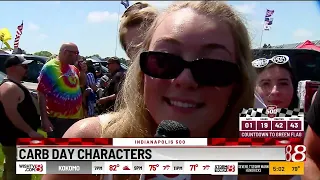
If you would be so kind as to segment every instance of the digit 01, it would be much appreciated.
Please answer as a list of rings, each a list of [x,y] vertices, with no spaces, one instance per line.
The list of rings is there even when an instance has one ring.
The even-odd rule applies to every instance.
[[[306,147],[303,145],[287,145],[285,149],[286,162],[287,161],[294,162],[301,162],[306,161]]]

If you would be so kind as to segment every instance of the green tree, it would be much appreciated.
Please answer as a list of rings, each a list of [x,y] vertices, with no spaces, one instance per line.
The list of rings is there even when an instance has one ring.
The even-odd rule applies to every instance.
[[[263,48],[271,48],[273,47],[269,44],[265,44],[264,43]]]
[[[94,54],[90,56],[86,56],[86,58],[96,57],[100,59],[102,59],[99,54]]]
[[[35,52],[34,55],[40,56],[51,57],[52,55],[53,54],[48,51],[38,51],[40,52]]]

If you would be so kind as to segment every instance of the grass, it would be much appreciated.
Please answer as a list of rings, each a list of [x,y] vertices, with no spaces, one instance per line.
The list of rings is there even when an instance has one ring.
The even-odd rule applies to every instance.
[[[0,180],[2,180],[3,164],[4,160],[4,156],[2,152],[1,143],[0,145]],[[32,180],[41,180],[41,177],[43,176],[39,175],[32,175]],[[38,132],[46,137],[47,136],[45,132],[39,129]]]

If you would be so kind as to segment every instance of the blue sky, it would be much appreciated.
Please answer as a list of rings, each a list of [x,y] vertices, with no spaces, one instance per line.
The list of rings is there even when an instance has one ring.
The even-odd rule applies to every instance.
[[[118,30],[117,32],[119,10],[121,15],[125,9],[121,4],[119,7],[120,1],[87,1],[75,2],[53,1],[36,1],[26,2],[10,1],[6,2],[2,1],[0,4],[2,11],[2,18],[0,22],[0,28],[9,28],[13,38],[9,44],[13,46],[16,29],[23,19],[24,27],[23,34],[20,41],[20,47],[28,53],[33,53],[39,51],[46,50],[57,54],[60,45],[64,42],[73,42],[77,44],[80,50],[80,54],[85,56],[94,54],[98,54],[103,57],[115,55],[126,58],[125,54],[118,42]],[[315,2],[310,1],[304,2],[293,1],[289,2],[273,1],[268,2],[264,1],[229,1],[238,11],[242,13],[245,20],[251,36],[253,47],[259,47],[263,24],[264,16],[267,9],[275,10],[274,17],[274,23],[270,31],[264,31],[262,43],[267,43],[273,45],[278,45],[299,42],[307,40],[320,40],[320,6]],[[149,3],[160,9],[167,7],[173,1],[150,1]],[[116,52],[116,43],[118,44]],[[130,4],[134,3],[131,0]]]

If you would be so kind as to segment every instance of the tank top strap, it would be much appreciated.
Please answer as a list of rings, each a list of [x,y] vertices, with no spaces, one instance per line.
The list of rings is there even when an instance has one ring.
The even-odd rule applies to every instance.
[[[8,82],[9,82],[13,83],[19,87],[25,94],[26,95],[30,94],[29,93],[29,90],[24,86],[21,84],[9,79],[6,78],[1,82],[0,87],[3,83]]]

